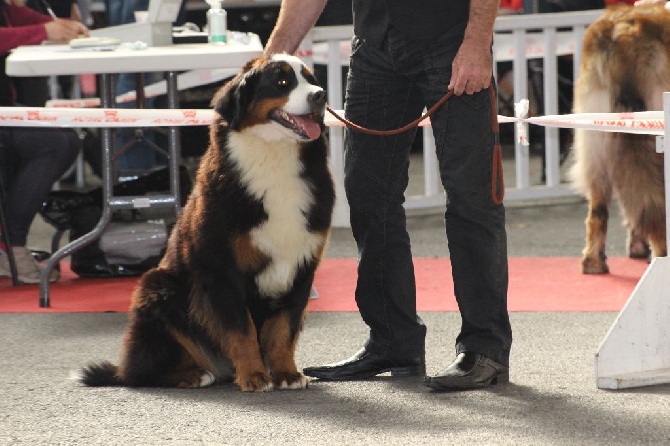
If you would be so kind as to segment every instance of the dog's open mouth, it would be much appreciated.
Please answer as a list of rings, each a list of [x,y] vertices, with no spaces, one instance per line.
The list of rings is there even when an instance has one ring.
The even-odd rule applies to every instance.
[[[279,109],[275,109],[270,112],[270,118],[284,127],[289,129],[302,138],[310,140],[317,139],[321,133],[321,126],[317,121],[321,120],[323,115],[318,113],[313,113],[302,115],[296,115],[287,113]]]

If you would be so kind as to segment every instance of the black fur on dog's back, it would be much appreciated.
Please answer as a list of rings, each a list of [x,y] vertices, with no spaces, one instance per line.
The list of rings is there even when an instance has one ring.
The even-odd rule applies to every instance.
[[[201,161],[194,189],[170,237],[165,255],[158,267],[143,275],[133,296],[121,363],[116,370],[109,362],[90,366],[83,371],[82,384],[94,385],[163,386],[200,387],[216,380],[234,379],[243,390],[262,391],[276,386],[284,388],[304,388],[308,381],[296,368],[293,357],[298,336],[301,331],[315,270],[325,249],[334,201],[334,188],[328,167],[327,148],[323,134],[323,112],[325,96],[309,72],[295,57],[277,56],[253,61],[218,93],[213,102],[217,115],[210,128],[210,146]]]

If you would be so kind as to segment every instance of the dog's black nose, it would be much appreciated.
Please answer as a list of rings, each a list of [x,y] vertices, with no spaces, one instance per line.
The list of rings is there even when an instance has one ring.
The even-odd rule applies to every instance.
[[[308,101],[312,104],[316,105],[317,106],[321,106],[325,105],[326,101],[326,94],[324,90],[320,90],[313,92],[308,95]]]

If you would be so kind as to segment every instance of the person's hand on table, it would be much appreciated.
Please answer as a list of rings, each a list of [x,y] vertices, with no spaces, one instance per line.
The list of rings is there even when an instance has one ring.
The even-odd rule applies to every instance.
[[[64,19],[58,19],[44,24],[46,31],[48,40],[53,41],[68,41],[82,36],[87,37],[89,36],[89,29],[82,23],[77,21]]]

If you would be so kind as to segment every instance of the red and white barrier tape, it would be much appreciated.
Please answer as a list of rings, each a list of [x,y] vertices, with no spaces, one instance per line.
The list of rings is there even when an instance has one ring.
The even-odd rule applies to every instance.
[[[0,126],[41,127],[136,127],[209,125],[214,117],[214,111],[210,109],[119,109],[71,108],[7,107],[0,107]],[[525,123],[549,127],[576,128],[599,131],[632,133],[659,136],[664,135],[664,116],[662,111],[651,111],[647,112],[623,113],[599,113],[556,115],[526,118],[519,116],[514,118],[499,116],[499,123],[516,123],[522,131]],[[326,114],[325,120],[326,126],[344,126],[330,114]],[[519,131],[522,143],[528,139]],[[429,120],[424,120],[421,125],[430,125]],[[517,115],[522,115],[524,110],[516,110]]]
[[[39,127],[147,127],[164,126],[184,126],[209,125],[214,117],[214,111],[210,109],[107,109],[71,108],[8,107],[0,107],[0,126]]]

